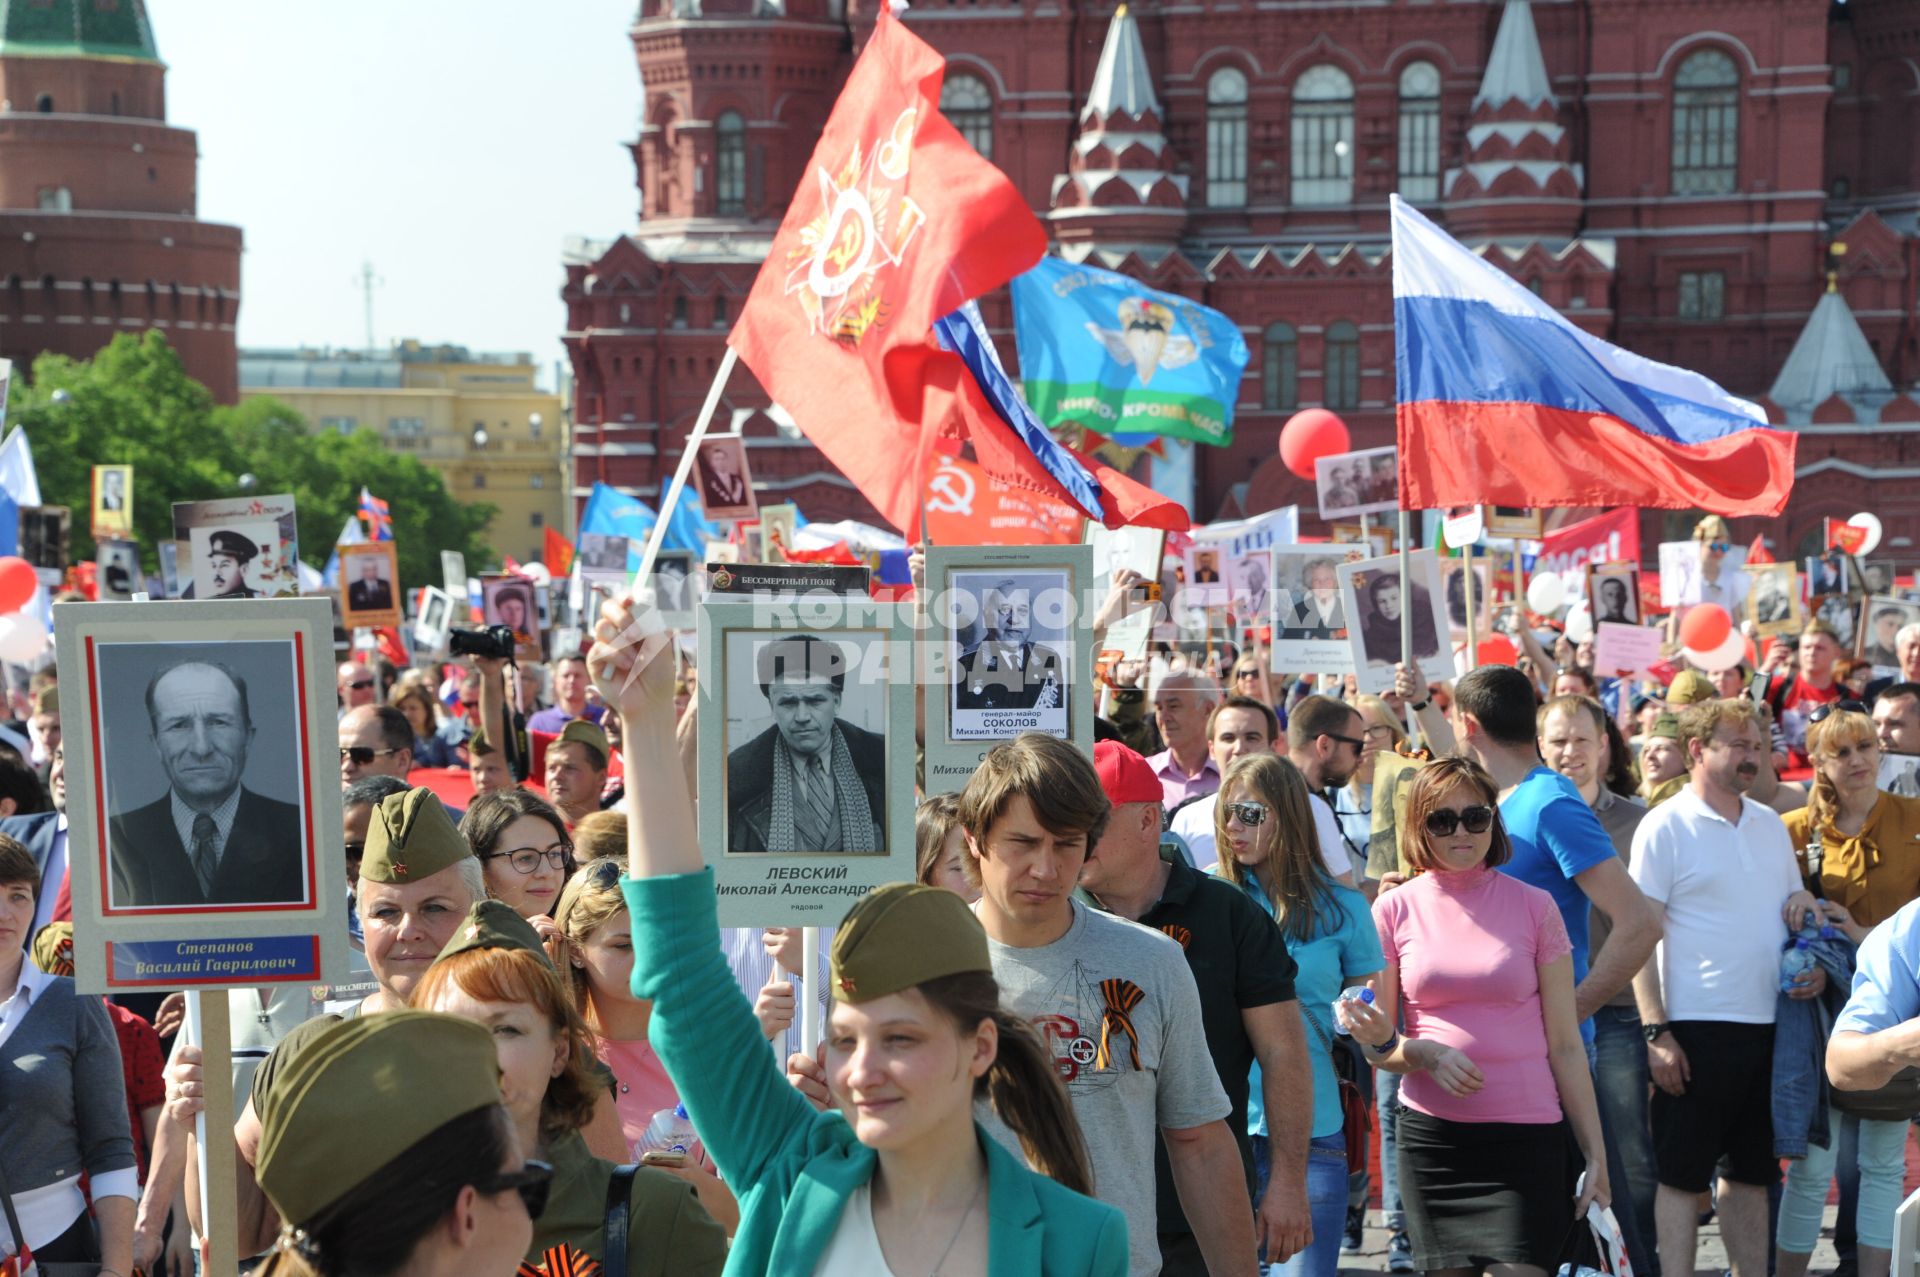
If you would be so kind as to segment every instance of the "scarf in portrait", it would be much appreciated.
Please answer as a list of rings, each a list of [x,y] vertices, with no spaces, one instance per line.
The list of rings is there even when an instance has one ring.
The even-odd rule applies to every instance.
[[[830,772],[834,782],[843,844],[839,850],[849,853],[872,853],[879,850],[874,840],[873,820],[865,789],[854,765],[843,733],[837,721],[832,730]],[[794,814],[794,801],[797,784],[794,759],[783,738],[775,738],[772,810],[767,849],[771,854],[822,850],[799,847]]]

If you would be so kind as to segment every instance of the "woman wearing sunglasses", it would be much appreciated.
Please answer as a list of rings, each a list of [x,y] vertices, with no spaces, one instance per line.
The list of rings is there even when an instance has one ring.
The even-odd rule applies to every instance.
[[[1457,1277],[1498,1266],[1526,1275],[1556,1269],[1570,1225],[1593,1202],[1609,1202],[1606,1162],[1594,1093],[1575,1010],[1570,941],[1553,900],[1547,893],[1497,871],[1511,856],[1493,779],[1473,760],[1448,757],[1421,768],[1408,791],[1406,856],[1417,876],[1379,897],[1372,910],[1387,965],[1375,985],[1375,1003],[1342,1002],[1335,1011],[1383,1070],[1405,1074],[1397,1127],[1399,1177],[1417,1269]],[[1569,1147],[1568,1124],[1584,1160],[1584,1179]],[[1403,1008],[1406,1032],[1395,1030]]]
[[[547,1199],[552,1168],[527,1158],[502,1103],[496,1052],[486,1030],[451,1017],[401,1010],[347,1021],[319,1021],[262,1073],[257,1097],[262,1127],[257,1162],[259,1187],[286,1223],[259,1273],[266,1277],[312,1277],[462,1274],[503,1277],[516,1273]],[[430,1073],[435,1085],[422,1089],[416,1079]]]
[[[1288,1277],[1330,1277],[1337,1272],[1349,1191],[1342,1108],[1333,1059],[1333,1002],[1343,988],[1363,983],[1385,965],[1365,897],[1330,875],[1320,857],[1306,781],[1292,762],[1271,753],[1244,757],[1229,765],[1216,808],[1216,836],[1221,855],[1216,872],[1241,888],[1276,920],[1297,967],[1295,987],[1301,1013],[1308,1023],[1307,1041],[1313,1077],[1313,1115],[1307,1173],[1313,1240],[1308,1249],[1268,1271]],[[1248,1119],[1258,1185],[1255,1199],[1264,1193],[1270,1167],[1266,1120],[1256,1064],[1250,1091]]]
[[[590,1033],[573,1004],[569,991],[530,925],[500,901],[483,901],[475,907],[413,992],[413,1007],[470,1020],[488,1028],[498,1051],[502,1098],[523,1148],[532,1149],[555,1170],[548,1208],[537,1224],[527,1259],[548,1273],[578,1272],[581,1258],[608,1265],[607,1213],[615,1163],[593,1156],[582,1136],[602,1087]],[[699,1204],[688,1184],[660,1170],[642,1166],[625,1195],[631,1236],[624,1270],[609,1277],[637,1277],[641,1274],[718,1274],[726,1260],[726,1234]]]
[[[515,788],[494,791],[477,798],[460,822],[460,829],[482,864],[489,897],[505,902],[525,919],[550,918],[563,886],[574,867],[573,848],[564,819],[552,806],[531,793]]]
[[[1093,1200],[1087,1153],[1062,1081],[1031,1025],[1002,1007],[984,931],[959,895],[919,884],[895,884],[869,894],[854,905],[834,934],[824,1070],[835,1105],[819,1112],[784,1079],[721,952],[713,874],[702,866],[692,802],[677,768],[628,768],[629,876],[622,881],[632,922],[635,994],[654,1000],[650,1034],[716,1164],[740,1195],[741,1221],[726,1267],[729,1274],[941,1273],[945,1277],[1087,1274],[1119,1277],[1129,1266],[1125,1220],[1115,1208]],[[588,663],[604,701],[620,713],[631,758],[673,756],[672,665],[669,635],[645,630],[624,598],[604,607]],[[982,1100],[1007,1124],[1036,1173],[978,1125],[974,1112]]]
[[[1901,797],[1878,789],[1881,752],[1874,723],[1860,702],[1844,701],[1815,709],[1810,716],[1805,743],[1816,770],[1807,807],[1783,817],[1797,853],[1805,886],[1820,899],[1822,912],[1857,945],[1870,930],[1920,895],[1920,799]],[[1776,1235],[1778,1277],[1805,1277],[1818,1231],[1844,1127],[1856,1127],[1860,1178],[1857,1219],[1859,1277],[1885,1277],[1889,1270],[1893,1218],[1902,1193],[1907,1122],[1861,1119],[1830,1108],[1827,1123],[1832,1136],[1826,1149],[1809,1142],[1806,1157],[1789,1160]]]

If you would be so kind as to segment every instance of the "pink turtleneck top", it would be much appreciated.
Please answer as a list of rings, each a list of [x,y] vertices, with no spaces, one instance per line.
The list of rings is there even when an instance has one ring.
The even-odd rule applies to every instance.
[[[1561,1106],[1549,1065],[1538,969],[1571,954],[1571,944],[1554,901],[1545,891],[1481,865],[1471,870],[1423,873],[1404,885],[1380,894],[1372,909],[1385,959],[1398,967],[1405,1034],[1461,1049],[1480,1070],[1486,1082],[1479,1092],[1463,1098],[1448,1093],[1425,1070],[1406,1076],[1400,1096],[1407,1107],[1446,1120],[1467,1122],[1550,1123],[1561,1120]]]

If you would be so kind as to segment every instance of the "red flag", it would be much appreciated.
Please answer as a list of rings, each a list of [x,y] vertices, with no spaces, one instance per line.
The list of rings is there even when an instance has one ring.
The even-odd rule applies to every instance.
[[[1761,565],[1772,564],[1777,561],[1767,548],[1764,535],[1757,536],[1749,549],[1745,562],[1749,565]]]
[[[729,342],[817,448],[871,501],[884,519],[911,535],[918,529],[919,504],[941,415],[951,407],[951,381],[928,402],[929,362],[957,359],[932,342],[932,324],[965,301],[1001,286],[1036,262],[1046,249],[1046,234],[1011,182],[969,145],[937,109],[945,60],[884,9],[836,104]]]
[[[566,577],[570,572],[575,553],[574,545],[551,527],[546,527],[543,536],[543,560],[550,574],[555,578]]]
[[[1837,549],[1848,555],[1856,555],[1865,544],[1867,533],[1865,529],[1839,519],[1829,518],[1824,519],[1826,548]]]
[[[985,466],[963,458],[942,455],[927,487],[927,534],[934,545],[1017,545],[1078,544],[1085,519],[1074,504],[1046,493],[1007,484],[990,473]]]

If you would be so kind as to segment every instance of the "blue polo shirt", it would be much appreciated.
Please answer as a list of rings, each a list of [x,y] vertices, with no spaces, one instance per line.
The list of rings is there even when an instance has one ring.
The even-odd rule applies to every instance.
[[[1534,768],[1500,803],[1500,815],[1512,846],[1512,857],[1500,870],[1549,893],[1558,908],[1571,941],[1575,984],[1584,979],[1589,969],[1589,900],[1574,879],[1582,872],[1616,858],[1616,851],[1602,824],[1571,781],[1543,766]],[[1582,1021],[1582,1036],[1591,1042],[1593,1030],[1590,1021]]]
[[[1850,996],[1832,1029],[1873,1034],[1920,1016],[1920,899],[1903,906],[1893,916],[1871,930],[1858,949]]]

